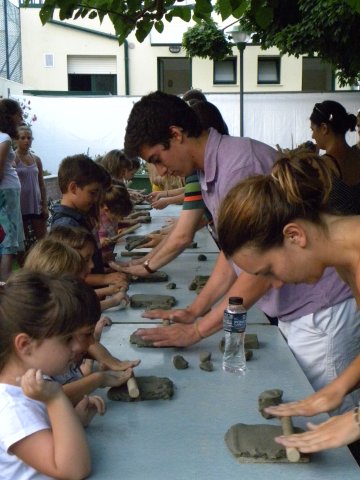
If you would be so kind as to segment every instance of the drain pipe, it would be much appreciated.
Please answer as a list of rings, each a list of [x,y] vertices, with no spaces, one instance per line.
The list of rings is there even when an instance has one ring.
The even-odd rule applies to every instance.
[[[124,45],[124,59],[125,79],[125,95],[130,95],[130,91],[129,74],[129,47],[128,42],[125,38]]]

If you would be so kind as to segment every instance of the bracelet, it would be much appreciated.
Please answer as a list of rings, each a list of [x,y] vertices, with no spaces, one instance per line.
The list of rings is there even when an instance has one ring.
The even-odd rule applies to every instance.
[[[152,274],[156,272],[156,270],[151,269],[149,265],[149,260],[146,260],[143,264],[143,266],[148,273]]]
[[[359,410],[359,406],[360,405],[356,406],[353,413],[354,413],[354,419],[360,429],[360,425]]]
[[[197,321],[195,321],[194,324],[194,328],[196,332],[200,338],[200,339],[204,339],[205,337],[200,333],[199,326]]]

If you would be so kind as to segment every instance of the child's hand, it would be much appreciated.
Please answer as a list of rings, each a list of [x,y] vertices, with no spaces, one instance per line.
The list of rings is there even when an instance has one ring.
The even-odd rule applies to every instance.
[[[112,325],[112,321],[109,317],[105,316],[102,316],[98,322],[96,324],[94,331],[94,336],[95,340],[99,341],[100,340],[103,329],[106,326],[110,326]]]
[[[141,361],[140,359],[135,360],[131,361],[125,360],[122,361],[114,357],[110,357],[106,362],[102,362],[99,366],[99,369],[104,371],[108,370],[119,371],[124,371],[130,368],[133,368],[139,365]]]
[[[106,247],[110,245],[111,243],[110,239],[107,237],[103,237],[101,238],[100,239],[100,243],[101,247]]]
[[[110,371],[112,370],[98,372],[102,374],[102,382],[100,386],[100,388],[120,386],[127,382],[128,379],[132,376],[132,372],[133,372],[131,368],[126,369],[128,370],[122,371]]]
[[[75,406],[75,410],[83,426],[88,426],[92,419],[96,414],[104,415],[106,411],[106,406],[104,400],[99,396],[89,396],[85,395],[81,401]]]
[[[109,273],[105,274],[105,280],[107,284],[119,284],[117,285],[127,286],[128,282],[127,275],[124,273],[116,271],[116,272]],[[113,264],[113,261],[109,263]]]
[[[41,370],[32,368],[28,370],[20,379],[20,385],[25,395],[35,400],[41,401],[46,403],[53,399],[58,395],[62,394],[62,388],[57,382],[46,380],[44,378]]]
[[[112,298],[107,299],[108,303],[107,308],[115,307],[121,303],[125,303],[125,305],[128,305],[130,302],[130,300],[128,296],[125,292],[121,291],[110,297]]]

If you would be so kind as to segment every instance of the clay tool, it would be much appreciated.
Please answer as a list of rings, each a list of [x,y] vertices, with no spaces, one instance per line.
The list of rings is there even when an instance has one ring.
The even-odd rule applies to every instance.
[[[282,417],[280,418],[283,434],[283,435],[287,436],[293,434],[294,430],[292,422],[291,417]],[[290,463],[291,462],[299,462],[300,460],[301,455],[298,449],[294,447],[287,447],[285,448],[286,452],[286,455]]]
[[[129,393],[130,398],[135,399],[139,397],[140,393],[137,383],[136,379],[133,375],[127,382],[128,393]]]
[[[128,234],[133,232],[142,226],[140,225],[142,224],[138,223],[124,230],[118,234],[114,236],[109,238],[110,243],[114,243],[119,239]]]

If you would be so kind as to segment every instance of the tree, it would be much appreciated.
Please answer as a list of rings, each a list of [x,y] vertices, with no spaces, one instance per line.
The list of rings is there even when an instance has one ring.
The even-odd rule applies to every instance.
[[[360,0],[214,0],[194,0],[193,5],[182,4],[182,0],[85,0],[81,3],[77,0],[45,0],[40,12],[41,21],[45,23],[53,17],[56,8],[59,8],[60,19],[86,17],[103,19],[107,14],[114,25],[115,32],[121,45],[132,31],[141,43],[154,27],[160,34],[164,27],[164,21],[170,22],[175,16],[187,22],[192,19],[197,23],[211,23],[215,13],[219,14],[223,20],[241,21],[242,26],[253,34],[253,41],[259,43],[264,49],[275,45],[280,52],[298,56],[302,54],[312,55],[316,54],[333,65],[338,74],[341,84],[352,83],[360,80],[360,54],[358,49],[360,33]],[[212,42],[207,44],[208,58],[215,58],[217,46]],[[231,43],[222,30],[218,28],[220,35],[210,34],[219,41],[221,34],[226,43]],[[205,40],[211,36],[204,27]],[[199,48],[198,55],[204,55],[204,49]]]

